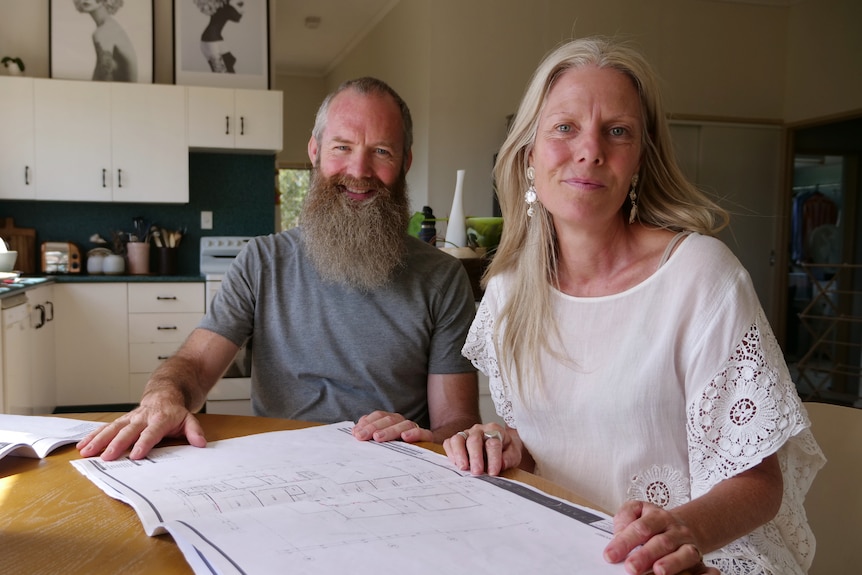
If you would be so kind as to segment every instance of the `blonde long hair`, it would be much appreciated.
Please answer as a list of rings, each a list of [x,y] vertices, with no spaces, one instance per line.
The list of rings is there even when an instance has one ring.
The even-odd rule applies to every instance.
[[[643,121],[643,151],[638,189],[638,218],[644,225],[677,231],[686,230],[712,236],[728,224],[728,214],[685,178],[676,162],[655,73],[641,54],[625,44],[605,37],[588,37],[569,41],[550,52],[539,65],[527,87],[506,139],[500,150],[494,170],[497,192],[505,225],[500,245],[483,281],[485,285],[495,274],[510,273],[514,281],[508,284],[507,298],[495,327],[495,340],[501,360],[500,365],[508,382],[524,390],[541,389],[540,366],[535,363],[542,349],[561,357],[563,347],[554,347],[551,343],[559,343],[559,334],[551,308],[551,287],[557,285],[557,263],[558,247],[551,215],[538,203],[534,206],[535,216],[528,218],[523,196],[529,184],[526,175],[528,158],[535,141],[539,117],[553,83],[567,70],[587,66],[616,69],[630,77],[639,94]],[[630,208],[627,201],[621,210]]]

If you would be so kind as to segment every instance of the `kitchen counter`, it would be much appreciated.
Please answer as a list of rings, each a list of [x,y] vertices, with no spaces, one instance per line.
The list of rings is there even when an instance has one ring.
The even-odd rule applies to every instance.
[[[9,280],[0,280],[0,300],[22,293],[37,286],[55,283],[136,283],[169,282],[205,282],[204,276],[198,275],[108,275],[68,274],[59,274],[55,275],[24,276]]]
[[[42,285],[46,285],[55,281],[53,277],[49,276],[40,276],[36,277],[19,277],[12,280],[4,280],[0,281],[0,300],[23,292],[29,289]]]
[[[57,283],[115,283],[119,282],[130,283],[173,282],[204,282],[205,278],[201,275],[157,275],[153,274],[139,275],[113,275],[67,274],[60,274],[52,276]]]

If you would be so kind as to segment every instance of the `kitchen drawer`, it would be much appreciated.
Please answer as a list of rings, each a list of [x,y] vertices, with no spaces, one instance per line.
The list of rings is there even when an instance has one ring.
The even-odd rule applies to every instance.
[[[150,373],[131,373],[129,376],[129,394],[131,402],[139,402],[142,396],[150,377]]]
[[[133,313],[194,312],[203,314],[205,304],[204,283],[190,282],[155,282],[153,283],[128,283],[128,312]]]
[[[181,343],[199,323],[203,317],[203,313],[131,313],[129,317],[129,343]]]
[[[149,374],[156,369],[160,363],[175,353],[180,346],[180,343],[133,343],[129,345],[129,359],[130,373],[142,373]]]

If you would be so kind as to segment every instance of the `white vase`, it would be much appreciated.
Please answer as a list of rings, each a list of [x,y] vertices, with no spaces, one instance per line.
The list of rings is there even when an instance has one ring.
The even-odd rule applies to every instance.
[[[463,182],[465,170],[457,170],[455,191],[452,206],[450,210],[445,239],[447,247],[466,247],[467,243],[466,232],[466,223],[463,208]]]

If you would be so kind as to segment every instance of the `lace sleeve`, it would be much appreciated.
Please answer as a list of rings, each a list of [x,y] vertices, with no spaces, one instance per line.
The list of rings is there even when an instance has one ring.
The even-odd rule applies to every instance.
[[[484,298],[479,306],[462,350],[462,355],[471,361],[473,365],[489,378],[489,389],[496,411],[509,427],[516,428],[509,391],[502,379],[497,360],[493,341],[494,325],[494,319]]]
[[[825,459],[810,430],[810,423],[790,376],[780,348],[761,309],[731,356],[698,396],[689,400],[687,429],[692,499],[702,495],[719,482],[753,467],[772,454],[777,454],[783,475],[783,500],[779,512],[771,522],[708,557],[726,573],[749,573],[735,568],[734,558],[764,554],[777,569],[761,571],[765,573],[800,573],[799,566],[809,566],[814,547],[814,539],[805,517],[803,501],[816,473],[825,464]]]
[[[756,319],[723,367],[703,389],[698,399],[689,402],[688,431],[693,487],[699,486],[703,489],[698,493],[693,489],[691,496],[695,497],[722,479],[733,476],[757,464],[764,458],[774,453],[790,438],[810,426],[784,361],[782,353],[761,309]]]

